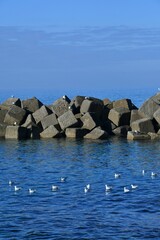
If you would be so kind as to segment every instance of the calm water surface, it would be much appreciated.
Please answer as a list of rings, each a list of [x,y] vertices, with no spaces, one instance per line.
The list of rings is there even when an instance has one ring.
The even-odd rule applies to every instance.
[[[128,141],[124,139],[111,138],[105,141],[74,140],[62,139],[17,141],[1,140],[0,143],[0,215],[0,239],[24,239],[28,240],[51,239],[60,240],[75,239],[79,240],[116,239],[160,239],[160,155],[159,157],[160,147],[159,142],[149,141],[138,142]],[[138,188],[127,193],[122,192],[124,185],[130,189],[130,184],[137,184]],[[11,180],[18,186],[23,188],[17,192],[14,191],[14,186],[9,186],[8,181]],[[84,187],[87,183],[91,184],[91,189],[88,193],[84,193]],[[113,189],[110,193],[105,191],[105,184],[112,185]],[[59,190],[54,192],[50,189],[53,184],[59,186]],[[29,194],[28,189],[34,187],[37,191],[33,194]],[[62,183],[59,178],[66,176],[68,181]],[[151,177],[151,170],[159,174],[154,178]],[[115,179],[114,174],[120,172],[121,178]],[[144,168],[145,176],[141,175]]]

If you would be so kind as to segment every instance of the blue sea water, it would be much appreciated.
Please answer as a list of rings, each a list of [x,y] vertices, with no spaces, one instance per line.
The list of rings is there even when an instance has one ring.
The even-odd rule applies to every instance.
[[[27,240],[51,239],[56,240],[65,240],[69,239],[84,240],[127,239],[160,239],[160,154],[160,145],[158,141],[129,141],[125,139],[118,139],[113,137],[106,140],[100,141],[65,139],[35,140],[20,141],[10,140],[0,140],[0,232],[0,239],[18,240],[22,239]],[[137,90],[133,102],[139,105],[152,95],[146,92],[139,94]],[[105,184],[110,184],[113,188],[111,192],[105,192]],[[86,184],[90,184],[91,188],[89,192],[85,193],[84,188]],[[59,188],[58,191],[52,191],[51,186],[56,184]],[[115,100],[119,96],[125,97],[121,92],[116,95],[112,93]],[[29,187],[37,190],[32,195],[28,191]],[[138,185],[138,189],[132,190],[130,186],[132,184]],[[14,185],[21,187],[20,191],[14,192]],[[126,185],[130,190],[128,193],[124,193],[123,189]],[[122,177],[115,179],[114,173],[120,173]],[[151,177],[151,171],[158,173],[156,177]],[[61,182],[60,177],[67,177],[66,182]],[[14,182],[13,186],[8,185],[9,180]],[[52,96],[48,96],[47,101],[49,102]],[[109,92],[106,97],[112,97]],[[142,176],[142,170],[146,173]]]

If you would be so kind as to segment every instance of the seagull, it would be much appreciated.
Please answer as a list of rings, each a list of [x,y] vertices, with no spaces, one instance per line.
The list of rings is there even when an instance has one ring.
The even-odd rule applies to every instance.
[[[138,188],[138,185],[135,185],[131,184],[131,188],[134,189]]]
[[[114,176],[116,177],[114,178],[120,178],[121,176],[121,174],[117,173],[116,172]]]
[[[9,180],[8,184],[9,182],[9,186],[11,186],[15,183],[13,181]]]
[[[130,191],[128,188],[124,187],[124,193],[126,193]]]
[[[89,190],[87,187],[84,187],[84,191],[86,194]]]
[[[151,172],[151,177],[156,177],[157,175],[157,173],[153,172]]]
[[[36,189],[33,189],[29,188],[28,190],[30,194],[32,194],[36,192]]]
[[[90,183],[89,185],[88,183],[84,188],[84,192],[86,193],[90,191],[91,187]]]
[[[91,189],[91,185],[89,184],[87,184],[86,187],[89,191]]]
[[[66,182],[67,177],[61,177],[60,180],[62,182]]]
[[[21,190],[21,187],[14,186],[14,190],[17,191]]]
[[[142,174],[144,177],[145,171],[145,170],[142,170]]]
[[[58,186],[54,185],[52,185],[52,191],[56,191],[60,188]]]
[[[106,184],[105,187],[106,191],[111,191],[112,190],[112,186],[110,186]]]
[[[62,97],[64,101],[65,99],[66,101],[66,96],[65,95]]]

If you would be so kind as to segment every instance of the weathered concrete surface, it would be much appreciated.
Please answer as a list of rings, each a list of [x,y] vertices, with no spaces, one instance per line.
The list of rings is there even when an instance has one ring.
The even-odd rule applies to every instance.
[[[45,129],[45,130],[40,133],[40,137],[43,138],[50,138],[59,137],[60,135],[60,133],[55,126],[51,125],[50,126]]]
[[[99,116],[100,116],[103,110],[104,105],[102,100],[97,99],[95,100],[85,99],[82,103],[80,109],[81,114],[84,114],[88,112],[91,113],[97,113],[98,115]]]
[[[78,125],[78,121],[75,117],[71,110],[69,110],[62,115],[58,117],[58,121],[60,126],[62,130],[65,130],[66,128],[73,127],[77,127]]]
[[[85,96],[78,96],[74,97],[71,101],[69,105],[70,109],[72,109],[73,113],[75,114],[80,113],[80,108],[82,104],[82,103],[85,99]]]
[[[130,123],[130,124],[135,121],[140,119],[145,118],[145,115],[140,112],[137,110],[131,110]]]
[[[29,114],[26,119],[26,120],[22,126],[27,128],[31,128],[33,126],[37,127],[36,123],[32,115],[33,114]]]
[[[111,135],[115,135],[121,137],[128,137],[128,132],[130,132],[129,137],[133,139],[159,139],[160,131],[160,93],[157,93],[145,102],[139,109],[134,105],[130,99],[121,99],[114,101],[107,99],[103,99],[103,100],[93,97],[76,96],[71,100],[65,95],[57,100],[48,107],[36,98],[35,97],[21,101],[19,98],[10,98],[1,104],[0,105],[0,137],[8,137],[9,131],[11,132],[10,136],[16,139],[20,139],[24,132],[27,131],[27,135],[21,138],[30,138],[34,139],[41,138],[65,137],[80,138],[103,139]],[[7,128],[6,126],[12,127],[14,126],[18,128]],[[22,127],[22,129],[17,127]]]
[[[113,108],[126,108],[130,110],[137,109],[137,108],[132,102],[130,99],[121,99],[119,100],[113,101]]]
[[[53,112],[49,109],[49,108],[44,105],[42,107],[35,111],[32,115],[35,120],[36,123],[38,124],[41,120]]]
[[[160,93],[157,93],[157,94],[153,96],[144,102],[140,108],[139,107],[139,111],[145,115],[147,117],[152,119],[153,118],[153,114],[159,109],[160,105]]]
[[[81,128],[67,128],[65,131],[65,133],[66,137],[73,138],[83,138],[89,131],[89,130]]]
[[[129,125],[130,123],[130,114],[131,114],[130,110],[126,109],[128,108],[123,108],[119,107],[118,108],[114,108],[110,110],[108,117],[109,121],[110,120],[117,126]]]
[[[56,128],[60,130],[60,125],[59,125],[57,117],[55,113],[53,113],[45,117],[41,120],[41,125],[42,123],[43,130],[47,128],[52,125],[56,127]]]
[[[50,106],[52,110],[58,117],[62,115],[69,110],[70,99],[66,96],[65,95],[61,98],[60,98],[54,102],[52,102],[54,103]]]
[[[24,120],[25,121],[27,114],[27,112],[23,109],[15,105],[12,105],[12,106],[8,111],[5,116],[4,120],[4,124],[5,123],[9,125],[18,125],[23,124]]]
[[[113,132],[116,136],[122,137],[126,137],[129,130],[130,131],[131,130],[130,126],[126,125],[125,126],[121,126],[114,129]]]
[[[30,112],[31,113],[33,113],[43,106],[43,104],[40,100],[35,97],[32,98],[24,100],[22,100],[22,108]]]
[[[156,120],[159,125],[160,125],[160,107],[154,112],[153,116],[155,120]]]
[[[7,126],[6,129],[5,138],[8,139],[16,139],[20,140],[23,139],[27,139],[27,128],[19,126]]]
[[[83,125],[82,127],[86,129],[91,130],[97,126],[101,125],[100,124],[100,122],[98,118],[96,113],[91,113],[87,112],[84,116],[81,117],[81,122],[82,120]]]
[[[147,134],[150,136],[151,140],[160,140],[160,135],[156,133],[150,132]]]
[[[101,129],[102,128],[97,127],[95,128],[89,133],[84,136],[84,138],[91,139],[95,139],[93,140],[100,139],[107,139],[108,137],[108,133]]]
[[[0,138],[4,138],[5,137],[6,129],[7,126],[3,124],[0,124]]]
[[[136,132],[134,131],[128,131],[127,135],[127,139],[130,140],[150,140],[151,138],[148,134]]]
[[[10,97],[12,98],[9,98],[1,104],[5,106],[10,106],[14,105],[20,107],[21,107],[21,100],[18,98],[12,97],[14,98]]]
[[[154,133],[155,131],[152,120],[149,118],[142,118],[144,119],[140,119],[135,121],[131,123],[131,127],[132,131],[137,131],[143,133],[153,132]]]
[[[9,111],[5,110],[0,110],[0,124],[3,124],[4,122],[5,117],[7,112]]]

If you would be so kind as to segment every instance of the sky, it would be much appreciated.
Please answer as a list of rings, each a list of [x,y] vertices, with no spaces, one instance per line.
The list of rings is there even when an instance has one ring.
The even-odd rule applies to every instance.
[[[153,88],[157,89],[160,85],[160,1],[158,0],[26,0],[0,0],[0,81],[2,90],[11,89],[19,89],[23,91],[28,89],[32,89],[37,91],[66,89],[75,90],[86,90],[123,89]]]

